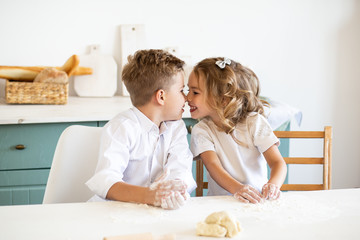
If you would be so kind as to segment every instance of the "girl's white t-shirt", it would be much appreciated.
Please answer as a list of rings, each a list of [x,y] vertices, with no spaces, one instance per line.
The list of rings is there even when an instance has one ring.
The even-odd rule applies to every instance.
[[[191,138],[191,150],[195,159],[200,157],[200,154],[207,151],[215,151],[224,169],[239,182],[250,185],[261,191],[262,187],[267,181],[267,163],[262,153],[274,144],[279,145],[279,139],[274,135],[273,131],[265,117],[257,113],[251,113],[247,119],[246,123],[238,124],[234,131],[234,135],[243,145],[237,144],[230,134],[220,131],[210,119],[203,119],[193,127]],[[208,195],[229,195],[230,193],[217,184],[211,177],[207,171],[208,185]]]

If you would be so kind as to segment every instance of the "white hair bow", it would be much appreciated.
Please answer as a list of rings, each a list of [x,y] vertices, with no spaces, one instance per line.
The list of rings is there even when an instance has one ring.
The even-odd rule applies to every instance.
[[[224,58],[224,60],[222,61],[219,60],[218,62],[217,60],[215,64],[221,68],[222,69],[224,69],[227,63],[227,65],[230,65],[231,64],[231,60],[228,58]]]

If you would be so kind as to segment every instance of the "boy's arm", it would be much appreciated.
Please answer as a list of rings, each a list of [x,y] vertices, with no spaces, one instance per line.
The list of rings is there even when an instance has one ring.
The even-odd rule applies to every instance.
[[[155,201],[155,191],[150,190],[150,188],[133,185],[123,182],[118,182],[111,186],[106,196],[107,199],[128,202],[138,203],[149,204],[153,205]]]
[[[165,209],[176,209],[184,205],[188,198],[183,196],[183,193],[185,190],[181,184],[179,185],[177,181],[171,180],[164,180],[168,175],[168,171],[165,170],[155,182],[149,187],[144,187],[133,185],[123,182],[118,182],[113,185],[109,190],[106,196],[107,199],[120,201],[137,203],[148,204],[164,208]]]
[[[232,194],[236,194],[240,197],[236,197],[241,201],[246,202],[256,203],[261,201],[261,196],[259,192],[254,188],[248,185],[243,184],[239,182],[235,179],[223,168],[217,155],[214,151],[206,151],[202,153],[201,152],[200,156],[212,178],[222,187]]]

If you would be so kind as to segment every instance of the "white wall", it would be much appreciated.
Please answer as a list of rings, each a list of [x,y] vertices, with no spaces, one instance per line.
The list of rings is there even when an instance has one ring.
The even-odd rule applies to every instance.
[[[191,63],[195,63],[203,58],[213,56],[226,56],[237,60],[250,67],[257,73],[262,85],[262,95],[285,102],[303,111],[303,122],[300,128],[293,124],[292,129],[311,130],[322,129],[324,125],[332,125],[334,129],[333,152],[333,188],[360,187],[360,128],[358,122],[360,118],[360,97],[359,93],[360,87],[360,2],[353,0],[259,0],[248,1],[228,0],[223,1],[201,0],[165,1],[155,0],[151,1],[69,0],[56,1],[42,0],[29,1],[23,0],[0,0],[0,65],[61,65],[73,54],[85,54],[90,44],[100,44],[103,53],[113,55],[119,64],[120,55],[119,42],[119,24],[145,24],[147,48],[179,47],[180,55],[191,56]],[[315,169],[305,173],[297,169],[290,181],[296,181],[305,174],[313,178],[319,178],[319,171]],[[3,84],[0,80],[0,96],[4,96]],[[304,152],[314,151],[310,145]]]

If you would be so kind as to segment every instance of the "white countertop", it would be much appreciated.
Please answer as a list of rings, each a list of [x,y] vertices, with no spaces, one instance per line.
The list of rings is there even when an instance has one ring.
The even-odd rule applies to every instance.
[[[10,104],[6,104],[5,98],[0,98],[0,125],[5,124],[19,124],[42,123],[71,122],[103,121],[107,121],[113,118],[115,115],[132,107],[131,99],[128,97],[117,96],[108,98],[82,97],[69,96],[68,103],[64,105],[56,105]],[[265,110],[270,124],[273,129],[276,129],[284,123],[289,121],[293,118],[296,118],[298,124],[300,125],[302,116],[301,111],[284,103],[274,101],[270,101],[271,108]],[[189,107],[186,103],[185,105],[183,118],[191,118]]]
[[[185,206],[177,210],[165,210],[145,205],[119,202],[97,202],[38,205],[4,206],[0,207],[0,238],[9,240],[14,239],[34,239],[39,240],[46,239],[102,240],[102,237],[151,232],[156,236],[167,234],[175,234],[177,239],[215,239],[195,236],[196,223],[203,220],[212,212],[225,210],[233,214],[240,222],[242,231],[232,239],[247,240],[251,239],[316,240],[321,239],[332,240],[347,239],[345,240],[359,239],[360,233],[360,189],[343,189],[339,190],[310,191],[306,192],[284,192],[280,200],[274,201],[267,201],[262,204],[245,204],[238,201],[231,196],[207,197],[192,197]]]
[[[37,123],[69,122],[100,121],[107,121],[113,118],[117,114],[131,107],[132,106],[130,98],[117,96],[117,97],[104,98],[76,97],[68,97],[68,103],[64,105],[44,105],[6,104],[5,98],[0,98],[0,124]],[[190,114],[187,106],[183,115],[184,118],[189,118]]]

